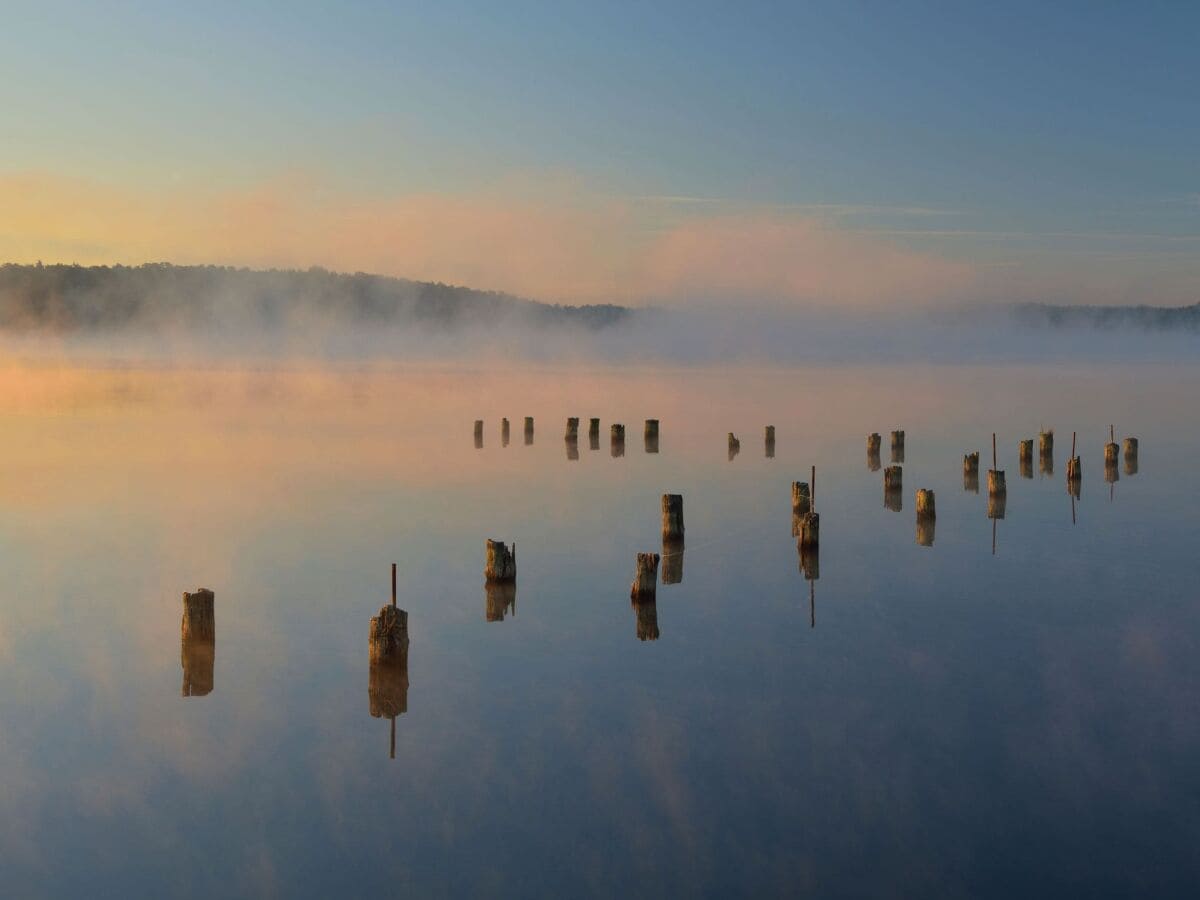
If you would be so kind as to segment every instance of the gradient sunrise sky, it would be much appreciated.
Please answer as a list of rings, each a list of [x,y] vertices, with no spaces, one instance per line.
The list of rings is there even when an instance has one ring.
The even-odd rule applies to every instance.
[[[509,290],[547,300],[853,307],[965,301],[1192,303],[1200,299],[1200,5],[1189,3],[358,3],[100,3],[6,0],[0,6],[0,260],[92,263],[161,260],[364,270]]]

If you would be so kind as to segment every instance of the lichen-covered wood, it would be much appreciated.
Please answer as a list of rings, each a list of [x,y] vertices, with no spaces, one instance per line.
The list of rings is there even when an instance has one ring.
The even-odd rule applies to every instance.
[[[793,481],[791,493],[793,513],[803,515],[811,510],[811,500],[810,485],[806,482]]]
[[[934,518],[936,515],[935,500],[934,492],[929,489],[918,489],[916,493],[916,513],[918,518]]]
[[[905,432],[902,430],[896,430],[891,432],[891,461],[895,463],[903,463],[905,455]]]
[[[215,593],[207,588],[200,588],[193,592],[183,592],[183,611],[181,627],[181,635],[184,640],[215,640]]]
[[[406,611],[390,605],[384,605],[378,615],[370,620],[369,639],[370,659],[372,663],[397,660],[402,652],[406,654],[408,643],[408,615]]]
[[[658,624],[656,603],[652,594],[648,599],[634,600],[632,606],[635,612],[637,638],[641,641],[653,641],[659,639],[660,633]]]
[[[631,588],[631,598],[636,599],[653,599],[656,595],[656,590],[660,557],[659,553],[637,553],[635,575]]]
[[[494,622],[503,621],[508,613],[515,615],[516,586],[514,581],[487,581],[484,586],[485,594],[485,617],[487,622]]]
[[[799,527],[798,544],[803,547],[807,546],[814,547],[819,544],[820,519],[818,513],[811,511],[801,517]]]
[[[486,553],[485,576],[486,580],[496,582],[514,581],[516,577],[515,544],[510,548],[501,541],[490,539],[486,540]]]
[[[662,517],[662,536],[664,540],[681,541],[684,537],[684,527],[682,495],[678,494],[663,494],[661,503]]]
[[[672,540],[664,538],[663,542],[661,564],[661,580],[663,585],[669,585],[681,583],[683,579],[683,564],[685,544],[683,540]]]

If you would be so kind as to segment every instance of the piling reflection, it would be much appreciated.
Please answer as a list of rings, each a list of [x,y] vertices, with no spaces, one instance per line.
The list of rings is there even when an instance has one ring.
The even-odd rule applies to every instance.
[[[901,430],[891,432],[891,462],[896,463],[903,463],[905,460],[905,432]]]
[[[987,508],[987,515],[989,519],[1000,520],[1005,518],[1006,508],[1006,492],[1001,491],[999,492],[989,492]]]
[[[214,595],[211,590],[201,588],[194,592],[183,594],[183,615],[181,625],[181,638],[182,696],[187,697],[209,695],[214,686],[215,646],[215,610]]]
[[[919,546],[932,547],[934,543],[936,523],[936,519],[932,517],[918,516],[916,523],[916,542]]]
[[[661,580],[663,585],[679,584],[683,581],[684,543],[682,539],[664,538],[662,546],[661,573]]]
[[[569,437],[565,439],[566,457],[570,461],[577,461],[580,457],[578,439],[574,437]]]
[[[809,582],[810,608],[810,627],[815,629],[815,583],[820,577],[819,545],[803,544],[798,545],[800,571],[805,580]]]
[[[884,470],[884,508],[893,511],[901,511],[903,507],[902,490],[902,468],[898,465],[893,465]]]
[[[1138,464],[1139,442],[1138,438],[1125,438],[1123,442],[1123,459],[1124,471],[1127,476],[1132,476],[1138,474]]]
[[[369,633],[369,676],[368,691],[370,716],[391,719],[390,757],[395,759],[395,718],[407,711],[409,639],[407,626],[408,613],[396,606],[383,606],[378,615],[371,619]]]
[[[506,614],[516,615],[515,605],[516,593],[516,586],[515,581],[487,581],[484,586],[485,592],[485,617],[487,622],[499,622],[505,619]]]

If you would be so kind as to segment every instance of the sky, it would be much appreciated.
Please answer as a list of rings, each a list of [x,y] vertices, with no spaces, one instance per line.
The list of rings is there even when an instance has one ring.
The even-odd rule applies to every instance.
[[[877,309],[911,304],[1010,301],[1184,304],[1200,300],[1200,5],[1185,3],[550,3],[85,2],[0,0],[0,260],[94,263],[159,261],[371,271],[499,289],[552,301]]]

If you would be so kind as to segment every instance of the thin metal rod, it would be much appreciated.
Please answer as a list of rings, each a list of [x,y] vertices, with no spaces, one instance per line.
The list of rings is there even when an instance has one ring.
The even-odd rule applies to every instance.
[[[993,470],[998,471],[997,457],[996,442],[996,435],[994,432],[992,436],[993,452]]]
[[[811,507],[815,512],[815,464],[811,468],[810,502]]]
[[[394,609],[397,605],[397,563],[391,563],[391,604]]]

